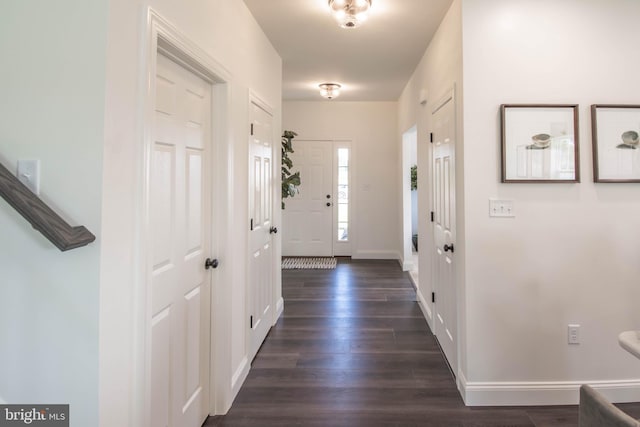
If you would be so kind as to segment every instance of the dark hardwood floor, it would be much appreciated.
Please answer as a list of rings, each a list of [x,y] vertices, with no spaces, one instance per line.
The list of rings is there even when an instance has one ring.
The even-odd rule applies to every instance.
[[[312,427],[395,426],[578,426],[577,406],[473,408],[465,406],[457,390],[452,376],[415,300],[415,293],[407,274],[403,273],[396,261],[353,261],[342,259],[335,270],[283,270],[284,315],[272,329],[252,365],[251,371],[227,416],[210,417],[204,426],[244,426],[269,427],[308,426]],[[631,416],[640,417],[640,404],[621,405]]]

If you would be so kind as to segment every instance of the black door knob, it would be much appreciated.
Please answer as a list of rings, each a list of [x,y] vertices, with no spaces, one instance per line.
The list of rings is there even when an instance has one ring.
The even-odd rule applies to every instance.
[[[445,252],[452,251],[450,252],[454,253],[454,246],[453,244],[449,245],[445,244],[444,246],[444,250]]]
[[[276,234],[278,231],[277,227],[272,226],[271,228],[270,226],[270,234]]]
[[[331,205],[330,201],[329,203],[328,201],[326,204],[327,207],[330,207]]]
[[[205,262],[205,269],[213,268],[214,269],[218,267],[219,263],[217,259],[215,259],[207,258]]]
[[[328,199],[332,198],[331,197],[331,195],[327,194],[326,197]]]

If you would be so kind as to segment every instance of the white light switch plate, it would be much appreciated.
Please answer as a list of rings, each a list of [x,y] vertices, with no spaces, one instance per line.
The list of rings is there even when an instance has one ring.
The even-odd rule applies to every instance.
[[[40,160],[18,160],[17,175],[18,179],[34,193],[39,196],[40,172]]]
[[[514,202],[513,200],[505,200],[489,199],[489,213],[490,217],[515,217]]]
[[[580,344],[580,325],[578,324],[569,324],[568,327],[568,344]]]

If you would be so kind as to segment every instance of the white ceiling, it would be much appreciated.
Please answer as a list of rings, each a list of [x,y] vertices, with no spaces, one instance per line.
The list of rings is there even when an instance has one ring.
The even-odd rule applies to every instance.
[[[243,0],[250,10],[283,60],[283,100],[321,100],[317,85],[326,82],[336,82],[343,85],[340,101],[396,101],[426,49],[438,26],[453,0],[373,0],[369,19],[363,26],[351,30],[340,28],[329,13],[328,0]]]

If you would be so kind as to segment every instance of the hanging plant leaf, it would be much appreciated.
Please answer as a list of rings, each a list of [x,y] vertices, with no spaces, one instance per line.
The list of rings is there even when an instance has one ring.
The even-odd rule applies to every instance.
[[[417,165],[413,165],[411,168],[411,190],[416,190],[417,188]]]
[[[281,203],[282,209],[285,209],[285,204],[284,199],[286,198],[295,196],[298,192],[298,187],[301,183],[300,172],[292,173],[293,163],[288,154],[294,153],[292,144],[292,140],[297,134],[292,131],[284,130],[282,137],[281,149],[282,157],[281,177],[282,185],[282,199]]]
[[[282,158],[282,164],[287,166],[288,170],[290,170],[293,166],[292,160],[287,156]]]

